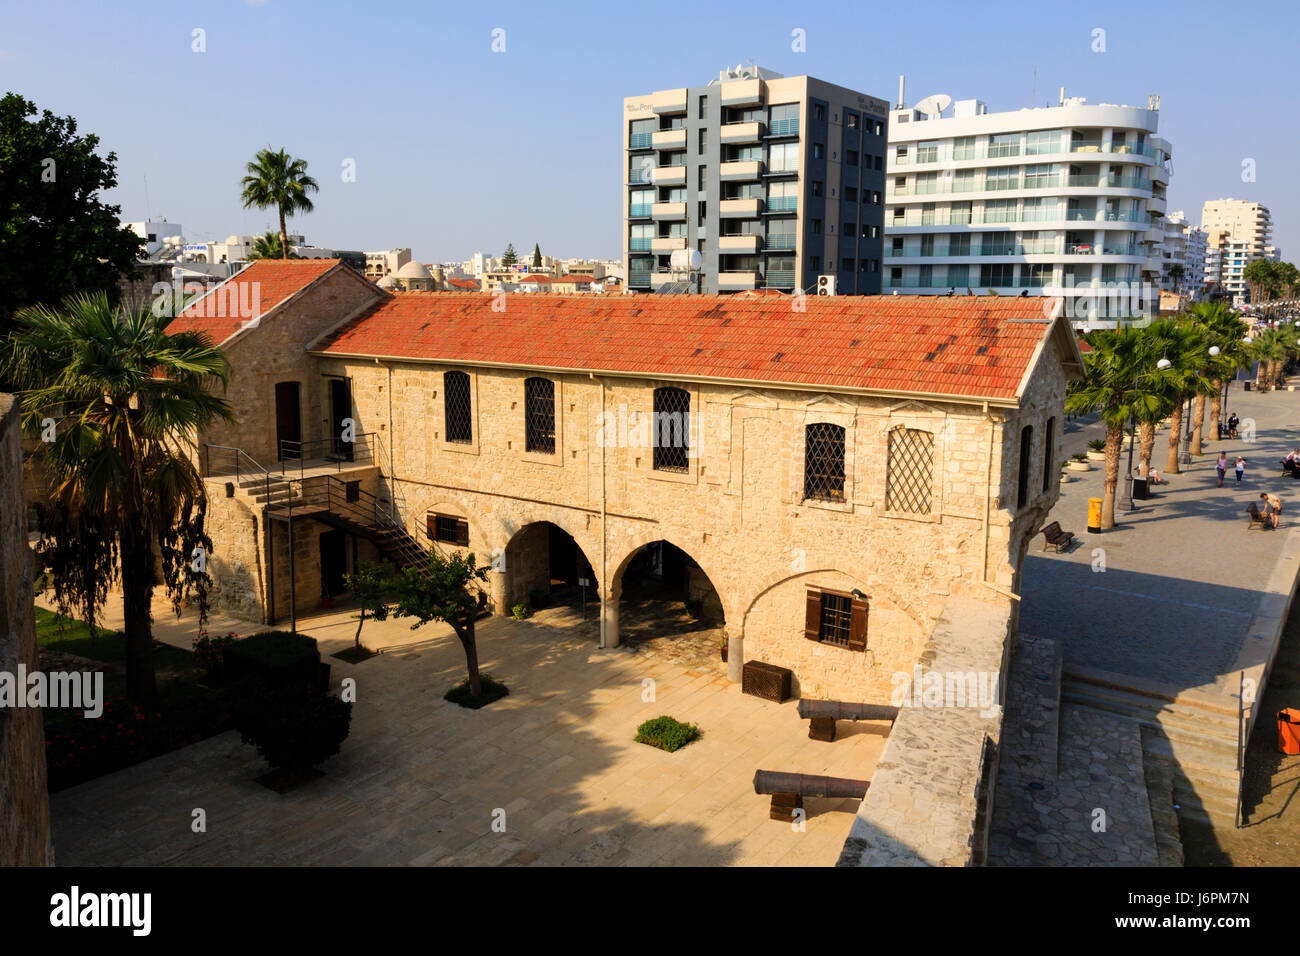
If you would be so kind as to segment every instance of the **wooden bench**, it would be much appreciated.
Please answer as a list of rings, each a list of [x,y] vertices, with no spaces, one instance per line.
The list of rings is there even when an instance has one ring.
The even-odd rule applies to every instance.
[[[1043,528],[1041,532],[1045,537],[1044,551],[1049,547],[1054,547],[1058,553],[1072,542],[1074,536],[1073,532],[1064,531],[1058,522],[1054,521]]]
[[[1262,530],[1266,527],[1264,517],[1255,503],[1251,503],[1246,510],[1249,517],[1248,531],[1258,528]]]

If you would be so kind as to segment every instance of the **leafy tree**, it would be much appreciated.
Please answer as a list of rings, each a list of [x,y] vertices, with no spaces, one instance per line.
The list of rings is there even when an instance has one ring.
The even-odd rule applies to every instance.
[[[261,259],[302,259],[291,251],[286,255],[281,244],[281,237],[273,232],[267,232],[254,240],[254,245],[249,257],[251,261]]]
[[[535,244],[535,249],[533,255],[531,268],[535,270],[540,270],[543,265],[539,244]]]
[[[274,207],[278,210],[280,247],[283,251],[288,249],[286,217],[298,213],[311,213],[315,207],[307,194],[319,191],[318,183],[307,173],[307,164],[305,160],[290,157],[284,149],[273,151],[268,147],[259,151],[252,162],[247,164],[247,174],[241,181],[241,198],[244,208],[256,207],[262,209]]]
[[[474,554],[457,552],[448,557],[441,556],[435,548],[430,548],[428,564],[403,567],[394,583],[397,599],[392,616],[416,618],[412,630],[437,619],[451,625],[462,645],[466,658],[469,686],[474,698],[482,695],[475,638],[475,619],[479,606],[480,582],[486,579],[489,567],[476,565]]]
[[[354,574],[345,575],[345,581],[360,609],[357,628],[354,639],[354,646],[359,651],[361,647],[360,636],[368,612],[373,620],[384,621],[389,617],[390,605],[387,599],[395,584],[391,568],[382,564],[362,563]]]
[[[514,266],[518,261],[518,256],[513,247],[512,243],[508,243],[507,247],[502,256],[502,267],[507,268]]]
[[[117,302],[119,278],[134,275],[143,240],[120,224],[120,207],[103,204],[100,191],[117,186],[116,154],[98,155],[99,138],[93,134],[79,135],[74,117],[57,117],[46,109],[37,116],[36,105],[16,94],[6,93],[0,104],[0,338],[14,327],[13,314],[22,307],[38,304],[54,305],[71,292],[102,292]]]
[[[201,332],[168,332],[172,317],[147,308],[114,307],[103,292],[69,297],[58,311],[41,305],[23,309],[16,315],[17,329],[0,347],[0,369],[23,389],[21,408],[23,426],[30,436],[54,439],[40,444],[39,464],[50,489],[51,506],[41,509],[41,540],[37,548],[61,612],[69,614],[75,605],[92,631],[109,583],[120,581],[124,604],[127,694],[137,703],[150,704],[157,695],[152,657],[151,606],[154,589],[162,584],[179,616],[183,599],[196,591],[201,621],[206,615],[206,556],[213,548],[204,528],[206,497],[195,463],[195,435],[216,420],[234,421],[228,403],[212,390],[227,383],[231,371],[224,353]]]

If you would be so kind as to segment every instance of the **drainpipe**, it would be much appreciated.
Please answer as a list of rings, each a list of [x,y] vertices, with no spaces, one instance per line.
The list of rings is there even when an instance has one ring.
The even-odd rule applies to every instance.
[[[603,431],[606,421],[606,391],[603,381],[595,378],[594,373],[589,373],[589,378],[600,386],[601,394],[601,486],[600,524],[601,528],[601,551],[600,555],[601,573],[598,583],[608,590],[607,561],[606,509],[607,504],[606,487],[606,454],[607,438]],[[606,610],[603,594],[600,605],[599,649],[606,649]]]
[[[983,521],[983,561],[980,582],[983,586],[1003,596],[1019,601],[1021,597],[1013,592],[987,581],[987,569],[990,535],[991,495],[991,471],[995,429],[993,420],[989,412],[989,405],[986,400],[983,404],[983,414],[989,426],[985,478],[985,501]]]

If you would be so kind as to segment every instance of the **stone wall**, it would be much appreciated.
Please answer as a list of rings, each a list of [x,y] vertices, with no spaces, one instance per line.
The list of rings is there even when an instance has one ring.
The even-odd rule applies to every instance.
[[[0,562],[0,670],[15,675],[20,664],[30,672],[39,668],[33,613],[32,554],[28,547],[18,408],[13,396],[0,394]],[[43,718],[38,708],[0,708],[0,866],[52,864],[53,860],[46,778]]]
[[[1003,711],[1000,702],[986,711],[978,706],[953,706],[950,700],[936,706],[901,707],[841,855],[839,866],[968,866],[983,859],[987,830],[984,822],[990,818]],[[945,608],[917,663],[923,672],[944,675],[1000,675],[1011,639],[1010,601],[999,607],[955,597]]]

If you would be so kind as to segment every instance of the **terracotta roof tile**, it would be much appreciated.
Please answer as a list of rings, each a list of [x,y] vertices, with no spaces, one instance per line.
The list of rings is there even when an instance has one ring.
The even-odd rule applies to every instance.
[[[614,372],[643,375],[726,379],[1012,400],[1030,361],[1049,328],[1038,299],[967,297],[808,297],[800,313],[788,298],[679,295],[599,297],[582,296],[508,297],[503,312],[492,311],[493,298],[455,293],[432,295],[397,293],[326,337],[317,348],[327,353]]]
[[[169,326],[169,332],[190,331],[205,331],[216,345],[224,342],[237,332],[250,320],[264,315],[286,299],[321,277],[339,263],[339,259],[308,259],[304,260],[257,260],[235,276],[215,287],[179,315]]]

